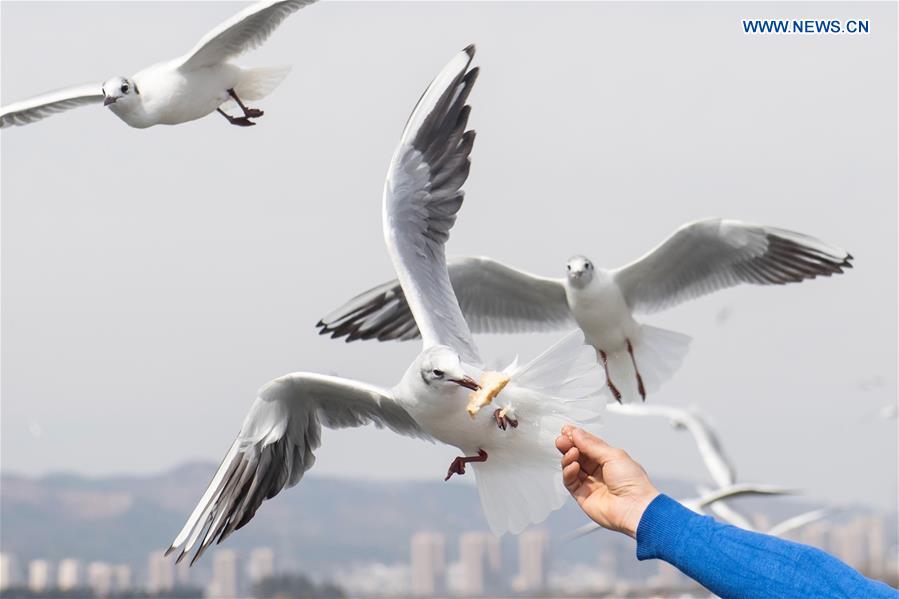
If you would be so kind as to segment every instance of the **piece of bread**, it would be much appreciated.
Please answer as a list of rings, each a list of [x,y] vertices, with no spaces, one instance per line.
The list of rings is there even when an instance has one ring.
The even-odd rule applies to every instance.
[[[466,409],[472,419],[475,417],[481,408],[491,403],[495,397],[499,394],[509,381],[509,378],[500,372],[492,371],[484,371],[480,378],[480,389],[469,394],[469,402]]]

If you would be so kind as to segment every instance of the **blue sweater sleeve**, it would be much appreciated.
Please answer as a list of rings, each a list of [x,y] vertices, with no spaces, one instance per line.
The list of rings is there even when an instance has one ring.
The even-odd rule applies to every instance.
[[[839,560],[816,548],[722,524],[709,517],[696,514],[665,495],[659,495],[644,512],[637,530],[637,559],[659,558],[673,565],[714,593],[724,598],[818,597],[837,598],[898,598],[899,593],[884,583],[870,580]]]

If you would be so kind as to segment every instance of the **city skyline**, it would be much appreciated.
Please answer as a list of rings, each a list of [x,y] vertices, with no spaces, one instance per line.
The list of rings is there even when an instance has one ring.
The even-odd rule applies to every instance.
[[[408,561],[404,564],[372,562],[357,564],[349,571],[332,570],[331,575],[315,577],[318,581],[335,583],[350,596],[483,597],[517,595],[530,596],[542,592],[584,593],[631,592],[637,589],[691,589],[696,585],[671,565],[659,561],[648,568],[655,573],[637,578],[616,572],[622,553],[608,545],[586,555],[594,560],[571,563],[551,559],[550,538],[547,529],[535,527],[518,536],[512,561],[518,565],[514,578],[503,570],[504,561],[499,539],[486,531],[466,531],[451,535],[421,529],[409,538]],[[196,589],[209,599],[227,599],[249,593],[255,584],[270,577],[293,572],[275,564],[289,562],[289,556],[281,556],[271,547],[256,547],[248,551],[220,549],[213,554],[211,572],[195,572],[154,551],[147,556],[146,569],[133,572],[130,565],[101,561],[83,562],[75,558],[64,558],[55,563],[40,558],[20,565],[15,555],[7,551],[0,553],[0,591],[23,585],[34,592],[88,588],[99,598],[135,590],[166,594],[178,589]],[[818,521],[789,534],[787,538],[826,550],[870,577],[899,581],[896,546],[887,546],[886,523],[881,515],[856,515],[841,523]],[[372,582],[372,573],[377,571],[385,585]],[[755,513],[756,522],[763,526],[765,517]]]

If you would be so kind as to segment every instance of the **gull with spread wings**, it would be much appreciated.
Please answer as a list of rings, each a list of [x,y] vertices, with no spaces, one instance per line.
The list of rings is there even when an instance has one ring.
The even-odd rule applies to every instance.
[[[587,258],[579,255],[568,260],[565,278],[547,278],[524,272],[485,257],[464,257],[448,261],[449,276],[465,317],[473,333],[509,333],[581,329],[606,371],[608,390],[619,403],[645,397],[675,372],[689,347],[690,336],[636,322],[634,312],[655,312],[715,291],[741,284],[780,285],[841,273],[851,265],[852,256],[843,250],[803,234],[772,227],[716,218],[686,224],[653,250],[627,266],[609,270],[598,268]],[[353,340],[407,340],[420,336],[402,287],[395,279],[358,295],[318,322],[320,333]]]
[[[446,476],[465,473],[466,465],[472,462],[486,520],[494,533],[517,532],[543,519],[566,500],[553,439],[567,421],[588,422],[598,418],[601,407],[595,397],[603,391],[604,377],[580,331],[569,335],[528,364],[504,370],[506,385],[493,400],[496,410],[467,411],[468,393],[480,389],[476,377],[484,375],[482,361],[457,303],[446,269],[444,246],[463,200],[462,186],[469,172],[474,132],[466,130],[470,108],[466,102],[479,70],[471,66],[475,48],[469,47],[455,56],[426,90],[409,119],[389,168],[383,196],[383,225],[388,250],[422,335],[423,348],[396,386],[389,390],[342,378],[302,372],[285,375],[265,385],[253,403],[238,436],[192,514],[168,550],[179,551],[179,561],[196,546],[195,561],[213,541],[221,541],[249,521],[264,500],[297,483],[314,462],[322,425],[335,429],[373,424],[409,436],[445,443],[464,453],[453,461]]]
[[[283,0],[258,2],[248,7],[206,34],[187,55],[147,67],[131,77],[115,76],[100,84],[89,84],[58,90],[0,108],[0,128],[28,124],[79,106],[101,103],[131,127],[144,128],[160,124],[173,125],[201,118],[216,110],[235,126],[252,126],[264,111],[247,107],[243,102],[263,98],[275,89],[289,72],[290,67],[259,68],[242,68],[230,60],[261,45],[288,16],[315,0]],[[225,111],[240,108],[242,116],[233,116]]]

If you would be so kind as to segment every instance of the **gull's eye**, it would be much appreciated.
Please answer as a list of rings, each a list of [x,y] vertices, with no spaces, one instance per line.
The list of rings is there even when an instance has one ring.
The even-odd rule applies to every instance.
[[[439,378],[443,376],[444,374],[443,370],[435,369],[432,372],[434,376]]]
[[[567,265],[567,270],[569,270],[570,272],[571,268],[571,265],[569,265],[571,264]]]
[[[592,267],[590,263],[586,263],[585,266],[586,269],[590,269]]]
[[[129,88],[129,86],[127,83],[123,83],[121,87],[121,91],[123,94],[128,92]]]

